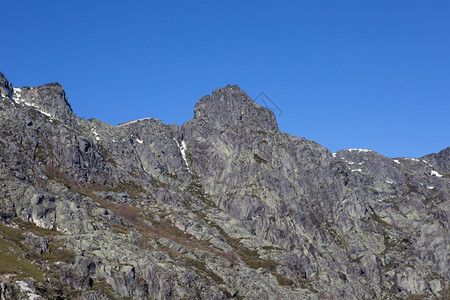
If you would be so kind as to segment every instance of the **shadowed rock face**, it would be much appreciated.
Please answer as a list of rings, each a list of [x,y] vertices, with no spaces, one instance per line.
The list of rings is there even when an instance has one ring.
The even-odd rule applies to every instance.
[[[3,73],[0,72],[0,97],[3,101],[3,98],[9,98],[11,101],[12,99],[12,86],[6,78]]]
[[[108,299],[115,295],[140,299],[173,299],[190,298],[213,299],[241,298],[252,299],[391,299],[411,297],[426,299],[450,297],[449,280],[450,148],[419,158],[389,158],[366,149],[348,149],[332,153],[317,143],[280,132],[273,112],[257,104],[237,86],[223,87],[200,99],[194,109],[194,119],[180,127],[149,118],[113,126],[96,119],[84,120],[73,113],[61,85],[55,83],[37,87],[14,88],[0,72],[0,194],[0,233],[2,237],[0,257],[2,287],[0,293],[5,298],[32,297],[35,293],[47,298],[77,296],[86,299]]]

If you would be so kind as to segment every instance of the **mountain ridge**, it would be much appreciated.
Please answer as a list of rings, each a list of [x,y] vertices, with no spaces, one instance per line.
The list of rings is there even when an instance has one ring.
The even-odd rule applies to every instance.
[[[200,99],[194,107],[194,118],[180,126],[149,118],[131,121],[113,126],[100,120],[79,118],[73,113],[62,86],[54,84],[31,88],[15,88],[0,74],[1,165],[0,190],[4,196],[0,210],[1,234],[7,244],[0,244],[1,296],[20,299],[30,293],[45,298],[63,297],[89,299],[110,299],[128,297],[139,299],[225,299],[229,298],[304,299],[357,299],[366,298],[389,299],[420,297],[425,299],[444,298],[449,295],[449,242],[450,148],[418,158],[389,158],[370,150],[348,149],[333,153],[315,142],[281,132],[273,112],[257,104],[236,85],[223,87]],[[30,261],[33,270],[22,267],[19,258]],[[65,255],[65,261],[57,261],[59,251]],[[11,230],[21,239],[14,240]]]

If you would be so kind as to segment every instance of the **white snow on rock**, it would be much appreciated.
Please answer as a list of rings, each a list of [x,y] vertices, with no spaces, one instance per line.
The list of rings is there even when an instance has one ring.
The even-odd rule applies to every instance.
[[[355,162],[351,161],[346,162],[351,165],[354,164],[354,163]]]
[[[97,141],[100,140],[99,135],[94,128],[91,128],[91,132],[94,134],[95,138]]]
[[[136,138],[136,141],[140,144],[142,144],[144,142],[138,138]]]
[[[394,159],[393,161],[398,164],[400,164],[400,162],[398,160]]]
[[[42,228],[45,228],[45,224],[43,220],[41,219],[34,219],[32,220],[35,225]]]
[[[430,175],[433,176],[433,175],[439,177],[443,177],[443,175],[442,175],[436,171],[434,170],[432,170]]]
[[[16,281],[16,282],[19,286],[22,292],[33,292],[33,291],[25,281]]]
[[[50,118],[54,117],[49,113],[45,112],[41,110],[37,109],[39,112],[45,115]]]
[[[12,96],[14,101],[20,101],[21,94],[22,90],[19,88],[13,88]]]
[[[182,155],[182,157],[186,165],[188,172],[192,174],[191,169],[190,171],[188,163],[186,159],[186,155],[185,152],[187,148],[186,144],[184,140],[181,141],[181,146],[180,144],[174,137],[173,141],[174,140],[179,148]]]
[[[387,180],[386,183],[390,184],[394,184],[394,182]]]
[[[362,169],[355,169],[351,170],[351,172],[356,172],[354,171],[361,172],[362,172]]]
[[[31,300],[39,300],[43,299],[42,297],[36,294],[32,293],[28,293],[28,299]]]
[[[425,188],[430,189],[434,189],[434,187],[432,186],[428,186]]]
[[[348,151],[353,152],[351,151],[364,152],[373,152],[372,150],[368,149],[359,149],[354,148],[350,149],[345,149]]]
[[[419,159],[413,158],[402,158],[404,159],[414,161],[419,162]]]
[[[424,160],[422,160],[423,162],[432,168],[434,168],[433,165],[432,165],[426,161]]]
[[[28,284],[24,281],[16,281],[16,283],[24,294],[25,292],[26,294],[27,295],[29,300],[36,300],[43,299],[42,297],[34,293],[35,291],[35,289],[30,288]]]
[[[336,157],[336,153],[332,153],[332,155],[335,159]]]
[[[52,119],[53,119],[53,117],[50,113],[46,112],[41,108],[37,106],[33,103],[28,102],[22,99],[21,98],[21,92],[22,92],[20,88],[13,88],[13,100],[17,103],[23,105],[29,106],[34,108],[41,113]]]
[[[150,119],[153,119],[151,118],[142,118],[140,119],[135,120],[131,121],[130,121],[120,124],[119,123],[116,127],[126,126],[132,124],[133,124],[139,121]]]

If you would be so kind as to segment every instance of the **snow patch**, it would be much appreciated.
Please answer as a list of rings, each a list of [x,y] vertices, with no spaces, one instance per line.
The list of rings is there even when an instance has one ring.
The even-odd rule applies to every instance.
[[[404,159],[414,161],[419,162],[419,159],[413,158],[402,158]]]
[[[135,123],[139,121],[151,119],[153,118],[140,118],[142,119],[138,119],[136,120],[130,121],[120,124],[119,124],[115,127],[118,127],[130,125]]]
[[[354,164],[354,163],[355,162],[351,161],[346,162],[351,165]]]
[[[99,135],[94,128],[91,128],[91,132],[94,134],[95,138],[97,141],[100,140]]]
[[[33,292],[33,291],[25,281],[16,281],[16,282],[19,286],[22,292]]]
[[[43,219],[32,219],[32,221],[36,226],[46,229],[46,225]]]
[[[180,144],[174,137],[173,141],[174,140],[179,148],[182,155],[182,157],[186,165],[188,172],[192,174],[192,173],[189,167],[188,163],[186,159],[186,155],[185,150],[186,152],[187,148],[186,144],[184,140],[181,141],[181,146]]]
[[[12,96],[13,100],[17,102],[18,101],[20,101],[21,95],[22,90],[19,88],[13,88]]]
[[[386,183],[390,184],[394,184],[394,182],[387,180]]]
[[[355,169],[351,170],[351,172],[356,172],[354,171],[361,172],[362,172],[362,169]]]
[[[393,161],[398,164],[400,164],[400,162],[398,160],[394,159]]]
[[[28,293],[28,299],[31,300],[38,300],[42,299],[42,297],[34,293]]]
[[[52,115],[51,114],[38,109],[37,109],[39,112],[45,115],[50,118],[52,118]]]
[[[423,162],[432,168],[434,168],[433,165],[432,165],[426,161],[424,160],[422,160]]]
[[[21,102],[21,92],[22,92],[20,88],[13,88],[12,95],[13,100],[18,103],[19,103],[20,100]]]
[[[432,186],[428,186],[425,188],[430,189],[431,189],[431,190],[435,188]]]
[[[52,119],[53,117],[50,113],[43,111],[42,108],[41,108],[34,103],[31,103],[21,99],[21,94],[22,90],[19,88],[13,88],[13,100],[17,103],[23,105],[29,106],[34,108],[41,113]]]
[[[136,138],[136,141],[140,144],[142,144],[144,142],[138,138]]]
[[[443,177],[443,175],[442,175],[436,171],[434,170],[432,170],[430,175],[433,176],[433,175],[439,177]]]
[[[355,148],[351,149],[345,149],[348,151],[353,152],[351,151],[364,152],[373,152],[372,150],[368,149],[358,149]]]
[[[29,300],[36,300],[43,299],[42,297],[34,293],[35,291],[35,289],[30,288],[28,284],[24,281],[16,281],[16,283],[24,294],[25,292],[26,294],[27,295]]]
[[[332,153],[332,155],[335,159],[336,157],[336,153]]]

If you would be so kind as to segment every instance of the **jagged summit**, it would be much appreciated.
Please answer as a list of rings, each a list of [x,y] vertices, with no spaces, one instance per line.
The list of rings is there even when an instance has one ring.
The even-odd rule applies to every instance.
[[[240,129],[251,128],[269,131],[278,130],[278,125],[273,112],[266,108],[261,106],[254,102],[248,94],[236,85],[230,85],[214,90],[211,95],[205,96],[198,101],[194,109],[194,122],[207,122],[218,128],[225,127],[231,127],[235,129]]]
[[[184,128],[199,127],[205,128],[205,126],[211,130],[220,130],[226,128],[233,128],[238,131],[243,130],[253,130],[274,131],[278,130],[278,125],[274,113],[270,110],[254,102],[248,94],[236,85],[227,85],[227,86],[214,90],[211,95],[204,96],[195,104],[194,111],[194,118],[183,125]],[[149,120],[155,118],[143,118],[118,124],[117,127],[127,126],[142,121]]]

